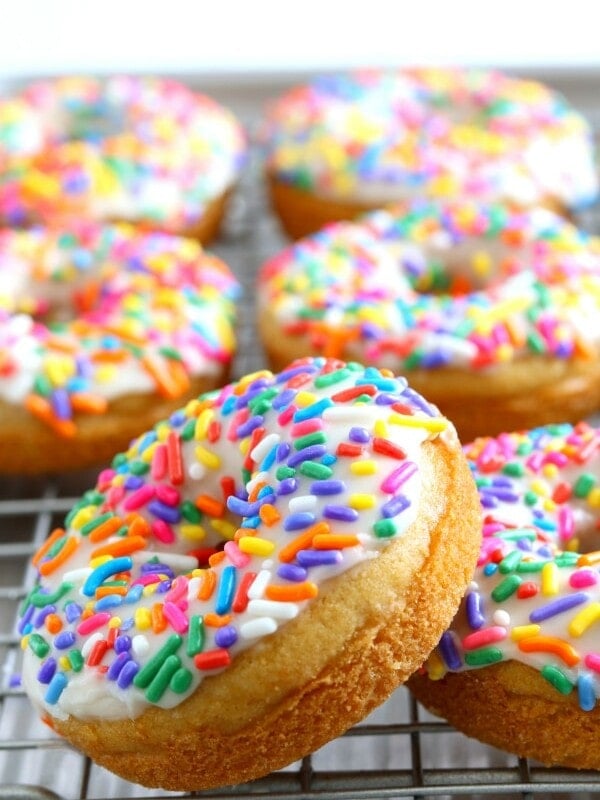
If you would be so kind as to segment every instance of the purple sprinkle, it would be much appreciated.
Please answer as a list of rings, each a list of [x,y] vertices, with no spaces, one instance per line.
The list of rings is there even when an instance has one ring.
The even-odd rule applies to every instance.
[[[164,580],[156,584],[156,592],[162,594],[167,592],[171,589],[172,585],[171,580]]]
[[[123,485],[124,485],[125,489],[131,490],[135,490],[140,488],[145,482],[141,476],[133,475],[129,475],[126,479]]]
[[[447,630],[442,636],[440,640],[439,647],[440,652],[445,663],[450,670],[458,670],[461,665],[461,660],[452,635]]]
[[[292,367],[279,374],[276,380],[277,383],[284,383],[297,375],[304,374],[310,375],[317,371],[318,367],[315,365],[308,365],[304,364],[296,367]]]
[[[43,684],[49,684],[56,671],[57,663],[55,659],[50,657],[44,661],[40,667],[37,677],[39,682]]]
[[[38,611],[32,621],[33,626],[36,628],[42,627],[47,617],[48,616],[56,612],[56,606],[52,605],[48,605]]]
[[[493,496],[480,494],[480,501],[481,505],[485,508],[494,508],[498,506],[498,502]]]
[[[135,676],[139,670],[139,665],[133,660],[128,660],[122,668],[118,677],[117,682],[118,687],[122,689],[128,688],[131,684]]]
[[[349,432],[349,439],[354,442],[359,443],[368,443],[370,440],[370,434],[365,428],[356,426],[351,428]]]
[[[409,399],[416,407],[428,415],[432,417],[437,415],[437,413],[427,402],[423,397],[410,387],[408,386],[400,393],[405,397]]]
[[[228,510],[237,515],[244,517],[256,515],[259,512],[260,508],[264,503],[264,499],[261,501],[248,502],[238,498],[234,495],[230,495],[227,500],[227,506]]]
[[[312,512],[308,512],[298,512],[290,514],[284,519],[284,531],[292,531],[301,530],[308,527],[316,522],[316,517]]]
[[[71,647],[75,644],[77,638],[75,633],[71,631],[62,631],[55,637],[54,641],[54,645],[56,649],[62,650],[67,649]]]
[[[72,418],[72,410],[69,395],[65,388],[59,387],[52,392],[50,399],[53,410],[57,417],[62,420],[68,420]]]
[[[280,482],[277,491],[277,495],[285,495],[290,494],[296,491],[298,484],[297,478],[289,477],[291,478],[286,478]]]
[[[108,679],[113,681],[117,680],[122,670],[126,663],[130,660],[130,656],[128,652],[121,652],[113,661],[109,667],[107,674]]]
[[[130,637],[125,635],[120,635],[116,638],[114,646],[115,652],[119,653],[119,654],[130,650],[132,642]]]
[[[375,398],[375,404],[384,406],[391,405],[395,403],[400,399],[396,396],[386,393],[380,393]]]
[[[72,623],[80,619],[81,615],[83,611],[82,607],[78,603],[70,602],[66,604],[64,611],[66,618],[69,623]]]
[[[276,572],[277,576],[284,580],[295,582],[301,582],[307,579],[307,570],[304,568],[296,564],[285,563],[280,565]]]
[[[287,442],[283,442],[278,445],[276,452],[276,460],[278,464],[285,460],[288,456],[291,450],[291,445]]]
[[[150,502],[147,507],[149,512],[159,519],[172,524],[178,523],[181,518],[181,513],[177,507],[167,505],[161,501],[155,499]]]
[[[35,608],[33,605],[29,605],[23,615],[18,625],[18,633],[23,634],[26,628],[30,629],[31,621],[32,618],[35,613]]]
[[[313,483],[310,488],[310,493],[317,496],[332,495],[338,494],[344,492],[346,488],[345,483],[339,480],[320,480]]]
[[[250,435],[255,429],[260,427],[264,422],[264,417],[261,415],[257,415],[250,418],[245,422],[239,425],[236,430],[236,436],[239,438],[244,438]]]
[[[348,506],[336,505],[331,504],[324,507],[322,513],[324,518],[347,522],[354,522],[359,518],[359,514],[357,510],[349,507]]]
[[[183,410],[179,409],[172,414],[169,419],[169,423],[171,427],[178,428],[182,426],[185,423],[187,418],[185,413]]]
[[[310,445],[292,454],[287,461],[287,465],[292,468],[295,467],[308,460],[316,460],[327,453],[327,446],[318,444],[320,445]]]
[[[234,645],[238,638],[238,633],[233,625],[227,625],[216,630],[214,639],[215,643],[218,647],[228,648]]]
[[[291,389],[286,389],[273,399],[272,404],[272,408],[278,411],[289,405],[289,404],[294,398],[296,394],[295,390]]]
[[[481,487],[481,492],[484,496],[497,498],[500,501],[513,503],[519,501],[519,495],[515,492],[505,488],[497,487],[491,487]]]
[[[141,565],[141,570],[142,574],[154,573],[158,573],[167,575],[172,578],[176,577],[173,571],[169,566],[160,562],[154,561],[150,561]]]
[[[406,496],[399,494],[391,499],[382,506],[381,511],[383,518],[390,518],[398,515],[410,506],[410,501]]]
[[[482,599],[480,593],[476,592],[469,592],[466,597],[466,609],[467,619],[471,629],[476,630],[482,627],[485,622],[485,619],[482,613]]]
[[[341,551],[337,550],[308,550],[302,550],[297,553],[297,560],[300,565],[307,568],[326,565],[333,565],[341,562],[343,558]]]
[[[585,592],[578,592],[568,596],[561,597],[533,610],[529,616],[530,621],[534,623],[541,622],[547,619],[564,612],[589,600],[589,594]]]

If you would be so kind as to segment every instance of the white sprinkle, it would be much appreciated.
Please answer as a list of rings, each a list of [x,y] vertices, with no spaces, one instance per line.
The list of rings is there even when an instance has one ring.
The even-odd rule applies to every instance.
[[[271,578],[271,572],[263,569],[257,574],[248,591],[248,596],[250,600],[256,600],[262,597],[267,586]]]
[[[189,580],[187,590],[187,597],[188,601],[196,600],[198,593],[199,589],[202,581],[200,577],[194,577]]]
[[[256,462],[261,462],[271,449],[279,443],[281,436],[276,433],[271,433],[262,439],[254,448],[251,452],[251,458]]]
[[[84,642],[81,648],[81,654],[85,660],[97,642],[103,639],[103,635],[100,631],[96,631],[86,640]]]
[[[206,470],[205,466],[198,462],[194,462],[190,464],[188,471],[189,477],[193,480],[201,480],[204,476],[206,474]]]
[[[504,627],[509,627],[511,618],[508,612],[502,609],[497,609],[493,614],[492,618],[494,623],[499,626]]]
[[[141,634],[136,634],[132,639],[131,648],[135,656],[142,657],[149,652],[150,646],[148,639],[145,635]]]
[[[309,511],[316,507],[317,501],[317,497],[314,495],[308,495],[304,496],[298,496],[291,499],[288,504],[289,511],[294,513],[304,511]]]
[[[64,573],[63,580],[67,582],[71,582],[75,584],[81,583],[85,583],[87,577],[91,574],[93,570],[87,567],[83,567],[81,568],[75,569]]]
[[[266,600],[262,599],[258,599],[249,601],[247,609],[249,613],[259,616],[270,616],[276,619],[283,619],[288,620],[297,616],[299,610],[297,605],[293,603]]]
[[[254,620],[251,620],[241,625],[239,630],[242,638],[249,639],[258,638],[272,633],[277,630],[277,622],[271,617],[261,617]]]

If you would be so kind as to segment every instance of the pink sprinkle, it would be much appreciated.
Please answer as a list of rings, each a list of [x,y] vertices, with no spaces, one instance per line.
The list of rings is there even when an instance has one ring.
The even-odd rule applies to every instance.
[[[311,419],[308,419],[295,424],[290,428],[290,435],[293,437],[300,437],[323,429],[324,423],[321,418],[315,418]]]
[[[156,495],[159,500],[169,506],[177,506],[181,500],[180,492],[174,487],[165,484],[156,485]]]
[[[600,673],[600,654],[596,653],[590,653],[585,656],[584,661],[585,665],[590,669],[596,672]]]
[[[543,465],[544,458],[544,454],[540,452],[535,452],[527,459],[526,464],[529,470],[536,473],[540,470]]]
[[[398,489],[417,471],[417,465],[413,462],[407,461],[387,475],[381,484],[380,489],[387,494],[395,494]]]
[[[473,650],[505,639],[507,635],[507,631],[504,627],[498,626],[491,626],[491,627],[474,632],[463,638],[462,643],[464,650]]]
[[[152,532],[157,539],[166,544],[172,544],[175,540],[175,534],[171,527],[164,521],[160,519],[157,519],[152,522],[151,527]]]
[[[93,632],[107,623],[111,619],[112,615],[107,612],[99,612],[81,621],[77,627],[77,633],[81,635],[86,635]]]
[[[131,511],[136,510],[147,504],[155,495],[155,487],[149,484],[145,484],[127,497],[123,504],[123,508],[127,511]]]
[[[132,582],[132,586],[137,584],[145,586],[161,582],[166,576],[162,574],[158,573],[149,573],[145,575],[141,575]]]
[[[237,433],[238,427],[244,423],[249,417],[250,413],[250,409],[247,407],[239,410],[235,413],[231,419],[227,434],[227,439],[233,442],[237,440]]]
[[[162,609],[164,616],[175,631],[180,634],[185,634],[187,631],[189,626],[189,622],[186,616],[180,608],[175,603],[169,602],[165,602]]]
[[[170,589],[165,596],[165,601],[167,602],[176,603],[187,594],[188,584],[188,579],[184,576],[177,576],[173,582]]]
[[[491,522],[483,525],[482,532],[483,536],[488,537],[492,536],[501,530],[505,529],[503,525],[497,522]]]
[[[117,485],[110,488],[106,494],[106,502],[107,506],[111,508],[115,508],[122,500],[125,495],[125,488],[121,485]]]
[[[160,480],[165,477],[167,470],[167,452],[165,444],[159,444],[154,451],[151,464],[151,477],[155,480]]]
[[[116,474],[114,470],[110,469],[105,469],[100,472],[98,479],[98,484],[100,488],[104,486],[109,485],[112,479]]]
[[[557,451],[553,451],[548,453],[544,457],[544,463],[550,463],[555,465],[559,467],[563,467],[567,465],[569,459],[565,454]]]
[[[558,516],[558,530],[561,541],[567,541],[573,538],[575,526],[573,513],[570,507],[566,506],[562,506],[559,511]]]
[[[574,588],[583,588],[595,585],[598,583],[598,575],[594,570],[587,568],[583,568],[573,572],[569,579],[570,586]]]
[[[237,568],[243,568],[247,566],[251,559],[250,555],[241,552],[236,542],[232,541],[228,541],[224,546],[224,550],[231,563]]]
[[[297,410],[296,406],[290,405],[278,416],[277,421],[279,425],[283,427],[289,423],[293,417]]]

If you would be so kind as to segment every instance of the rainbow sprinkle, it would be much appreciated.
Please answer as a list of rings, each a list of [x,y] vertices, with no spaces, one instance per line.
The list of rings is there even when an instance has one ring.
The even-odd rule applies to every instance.
[[[96,487],[85,494],[33,558],[39,579],[22,603],[19,628],[25,653],[23,681],[34,702],[52,716],[134,717],[150,705],[173,707],[195,689],[206,675],[223,670],[247,647],[276,631],[319,594],[321,582],[375,556],[393,540],[402,536],[415,518],[420,488],[420,453],[422,442],[438,436],[448,423],[399,377],[356,364],[318,358],[299,360],[278,375],[262,371],[192,401],[136,441],[100,474]],[[411,425],[394,425],[398,406]],[[93,685],[92,702],[87,706],[85,687]]]
[[[282,181],[322,196],[361,202],[374,207],[416,196],[442,200],[463,195],[484,202],[505,200],[531,206],[553,197],[567,206],[582,206],[594,200],[598,192],[591,131],[584,119],[559,95],[540,83],[512,78],[494,70],[419,68],[392,71],[370,70],[321,77],[309,84],[293,88],[272,103],[262,133],[267,171]]]
[[[232,114],[207,96],[192,91],[173,80],[119,76],[102,81],[81,77],[63,77],[31,84],[19,95],[0,101],[0,220],[13,227],[35,222],[53,223],[68,216],[105,220],[128,220],[173,232],[190,231],[202,217],[206,206],[233,185],[245,157],[245,135]]]
[[[448,671],[461,671],[507,660],[519,660],[537,670],[556,690],[566,695],[575,693],[583,711],[594,709],[600,696],[600,638],[598,634],[600,618],[600,544],[598,516],[600,505],[600,430],[587,423],[552,425],[524,432],[479,439],[464,448],[478,486],[484,515],[482,548],[474,579],[449,630],[445,633],[426,666],[431,679],[440,679]]]

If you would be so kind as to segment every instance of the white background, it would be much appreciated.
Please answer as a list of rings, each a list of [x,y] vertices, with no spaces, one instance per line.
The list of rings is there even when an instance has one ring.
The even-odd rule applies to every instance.
[[[72,71],[105,73],[115,71],[168,72],[197,75],[286,73],[296,71],[370,65],[401,65],[409,63],[445,63],[580,70],[600,69],[600,2],[593,0],[345,0],[153,0],[0,0],[0,79]]]

